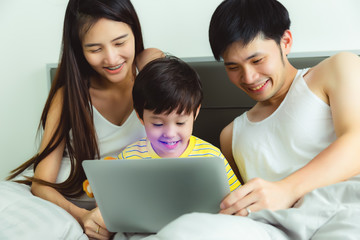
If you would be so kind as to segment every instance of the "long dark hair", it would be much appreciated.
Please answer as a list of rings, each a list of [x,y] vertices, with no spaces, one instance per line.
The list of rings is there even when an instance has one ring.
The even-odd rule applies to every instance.
[[[135,40],[135,58],[144,49],[141,29],[138,17],[134,8],[130,0],[70,0],[67,7],[64,21],[61,57],[55,77],[51,87],[49,95],[42,113],[39,129],[45,128],[47,117],[53,100],[56,93],[61,89],[63,93],[63,104],[59,124],[46,147],[40,152],[20,166],[12,171],[10,176],[6,179],[11,180],[33,164],[35,170],[40,161],[46,157],[58,147],[63,141],[71,162],[71,169],[69,177],[65,182],[56,184],[33,178],[17,181],[30,185],[34,181],[53,187],[66,197],[76,197],[82,194],[82,183],[86,177],[81,164],[83,160],[99,158],[100,156],[95,129],[93,124],[91,100],[89,90],[91,76],[97,75],[85,59],[82,48],[82,38],[89,29],[101,18],[127,23],[132,30]]]

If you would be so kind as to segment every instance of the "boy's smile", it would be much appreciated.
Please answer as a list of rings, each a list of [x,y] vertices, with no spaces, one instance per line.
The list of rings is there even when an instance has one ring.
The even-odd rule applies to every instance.
[[[181,141],[169,141],[171,142],[163,141],[159,140],[159,142],[163,144],[164,146],[170,150],[175,149],[178,145],[180,142]]]

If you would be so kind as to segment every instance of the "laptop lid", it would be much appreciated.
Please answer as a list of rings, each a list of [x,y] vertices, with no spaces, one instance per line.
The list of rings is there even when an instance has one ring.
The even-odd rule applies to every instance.
[[[198,212],[217,213],[220,209],[220,202],[230,192],[223,159],[216,157],[198,157],[196,158],[174,158],[127,160],[87,160],[82,162],[86,174],[108,230],[112,232],[126,232],[155,233],[168,223],[185,213]]]

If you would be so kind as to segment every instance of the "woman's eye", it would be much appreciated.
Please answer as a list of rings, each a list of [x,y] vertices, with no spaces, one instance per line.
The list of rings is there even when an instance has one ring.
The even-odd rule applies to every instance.
[[[99,49],[91,49],[90,51],[91,53],[95,53],[100,52],[101,48],[97,48]]]
[[[114,44],[117,46],[120,46],[124,44],[124,42],[119,42]]]

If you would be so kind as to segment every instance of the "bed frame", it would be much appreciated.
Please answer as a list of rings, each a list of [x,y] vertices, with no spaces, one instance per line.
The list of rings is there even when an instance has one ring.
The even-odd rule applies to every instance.
[[[194,125],[193,135],[209,142],[218,147],[219,147],[219,137],[221,130],[235,118],[252,107],[256,103],[228,80],[223,63],[215,61],[212,57],[203,57],[201,58],[183,58],[183,60],[193,67],[198,73],[203,84],[204,97],[199,115]],[[310,53],[301,53],[289,54],[288,59],[298,69],[310,67],[314,66],[326,58],[336,53],[336,52],[314,52]],[[55,74],[57,65],[55,64],[48,64],[47,67],[48,71],[49,87]],[[359,51],[353,51],[360,55]]]

